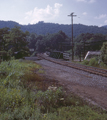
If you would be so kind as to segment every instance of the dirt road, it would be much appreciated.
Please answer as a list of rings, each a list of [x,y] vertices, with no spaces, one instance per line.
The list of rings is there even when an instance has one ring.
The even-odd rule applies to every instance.
[[[79,96],[88,101],[88,102],[101,107],[102,108],[107,110],[107,78],[98,76],[96,75],[90,74],[82,71],[76,70],[72,68],[67,67],[56,64],[45,60],[39,60],[35,62],[39,64],[43,67],[43,68],[45,72],[46,73],[44,73],[46,77],[53,79],[58,80],[60,84],[67,88],[67,89],[75,94],[79,95]]]

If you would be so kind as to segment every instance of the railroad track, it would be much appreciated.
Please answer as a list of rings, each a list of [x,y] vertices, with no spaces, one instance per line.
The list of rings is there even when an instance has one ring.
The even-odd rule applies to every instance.
[[[39,53],[38,57],[49,61],[51,62],[55,62],[54,63],[69,67],[80,70],[91,73],[92,74],[101,75],[99,76],[107,77],[107,70],[94,67],[87,66],[75,63],[70,62],[72,63],[65,61],[61,60],[63,61],[56,60],[47,56],[46,56],[42,54],[40,55]]]

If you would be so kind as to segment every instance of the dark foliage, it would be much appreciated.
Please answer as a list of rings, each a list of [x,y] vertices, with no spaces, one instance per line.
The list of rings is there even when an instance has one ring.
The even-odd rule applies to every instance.
[[[77,37],[74,39],[75,45],[75,55],[79,56],[82,52],[83,58],[85,56],[88,51],[100,51],[101,47],[102,47],[103,43],[107,41],[107,35],[99,34],[95,34],[85,33],[87,34],[82,34]]]
[[[64,42],[69,42],[70,40],[64,32],[60,31],[57,33],[50,34],[44,35],[40,35],[34,34],[34,33],[29,36],[28,38],[29,44],[29,48],[33,48],[34,49],[38,52],[42,52],[54,50],[61,50],[59,51],[66,50],[62,48],[61,43]]]
[[[8,22],[4,21],[0,21],[0,28],[2,28],[7,27],[12,28],[17,25],[18,26],[20,26],[22,31],[29,31],[31,33],[41,34],[45,35],[49,33],[51,34],[52,33],[56,33],[61,30],[68,36],[70,37],[71,35],[71,25],[58,24],[52,23],[44,23],[43,21],[39,22],[36,24],[30,25],[32,24],[26,25],[21,25],[15,22],[11,21],[6,21]],[[107,34],[107,29],[103,27],[93,26],[88,26],[80,24],[74,24],[74,37],[75,37],[81,34],[82,33],[90,33],[97,34],[95,33]]]
[[[10,21],[4,22],[6,21],[0,21],[0,27],[3,29],[0,29],[0,50],[4,50],[7,51],[12,48],[11,52],[9,51],[10,54],[12,51],[19,52],[20,54],[20,50],[28,51],[28,48],[22,46],[27,46],[27,43],[29,43],[29,48],[33,48],[36,52],[42,52],[54,50],[62,51],[66,51],[71,49],[71,47],[69,45],[71,45],[70,38],[69,38],[71,35],[71,25],[66,25],[50,23],[45,23],[42,21],[36,24],[30,25],[21,25],[15,22]],[[74,24],[74,51],[76,56],[80,56],[82,52],[82,56],[84,57],[87,51],[99,51],[101,48],[103,44],[107,39],[107,30],[105,27],[89,26],[84,25],[80,24]],[[30,32],[29,36],[28,33],[24,31],[26,31],[26,30]],[[14,26],[17,25],[17,27],[15,30]],[[2,28],[4,27],[9,27],[7,28]],[[21,28],[19,31],[19,27]],[[67,43],[68,45],[64,45]],[[16,43],[17,41],[17,45]],[[13,49],[14,47],[14,51]],[[23,56],[23,53],[22,54]]]
[[[107,42],[103,43],[103,45],[101,49],[101,55],[100,58],[101,56],[101,61],[107,65]]]
[[[27,48],[28,43],[27,41],[27,37],[29,34],[28,32],[24,32],[19,29],[21,28],[17,26],[15,27],[10,29],[6,27],[7,28],[4,28],[0,29],[0,53],[1,53],[0,57],[4,60],[5,59],[6,61],[9,57],[14,56],[17,58],[22,58],[24,56],[28,55],[29,51],[28,46]]]

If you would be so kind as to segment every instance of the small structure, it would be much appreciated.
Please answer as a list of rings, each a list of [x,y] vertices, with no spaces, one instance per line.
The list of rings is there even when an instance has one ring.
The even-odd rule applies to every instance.
[[[70,58],[70,54],[66,52],[64,52],[63,55],[63,59],[65,60],[69,60]]]
[[[84,59],[84,60],[94,58],[92,57],[96,57],[100,56],[101,52],[99,51],[88,51]]]
[[[50,55],[48,56],[58,59],[63,59],[63,52],[59,51],[54,51],[50,52]]]
[[[49,56],[54,58],[59,59],[69,60],[69,53],[60,51],[54,51],[50,52]]]

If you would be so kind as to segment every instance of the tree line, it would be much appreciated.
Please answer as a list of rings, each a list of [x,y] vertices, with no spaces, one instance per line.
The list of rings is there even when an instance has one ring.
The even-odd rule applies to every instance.
[[[67,36],[64,32],[60,30],[59,32],[55,33],[48,33],[45,35],[39,35],[35,33],[29,33],[28,31],[24,32],[22,31],[20,27],[16,26],[15,27],[10,29],[11,28],[1,28],[0,31],[0,54],[1,56],[5,56],[5,58],[8,58],[12,56],[15,56],[15,58],[20,58],[25,56],[29,56],[30,54],[29,48],[30,49],[34,49],[36,53],[40,53],[48,51],[55,51],[53,50],[62,51],[71,51],[72,47],[72,45],[71,38]],[[79,57],[82,53],[83,57],[84,57],[88,50],[89,51],[99,51],[103,45],[103,43],[107,41],[107,35],[99,34],[87,33],[83,33],[74,38],[74,55]]]
[[[16,58],[21,58],[25,56],[29,56],[30,54],[30,50],[29,52],[30,47],[31,49],[33,48],[36,52],[37,53],[46,52],[44,51],[58,50],[62,50],[62,48],[61,43],[64,42],[69,42],[70,40],[69,38],[64,32],[60,31],[57,33],[52,34],[48,33],[47,35],[38,35],[35,33],[29,33],[28,31],[24,32],[22,31],[20,27],[16,26],[14,28],[10,28],[12,29],[5,27],[7,28],[1,28],[0,31],[0,56],[3,56],[3,59],[8,59],[12,56],[14,56]],[[68,48],[65,49],[68,50]]]
[[[52,50],[63,51],[71,49],[69,48],[62,48],[64,47],[60,44],[64,42],[70,43],[70,38],[62,31],[57,32],[59,33],[55,33],[51,34],[49,33],[46,35],[38,35],[33,33],[29,35],[31,36],[28,37],[29,45],[30,48],[34,48],[38,53],[48,51],[54,51]]]
[[[82,53],[83,55],[84,58],[86,54],[88,51],[100,51],[101,48],[104,42],[107,42],[107,35],[99,34],[95,34],[87,33],[85,34],[83,33],[81,34],[74,39],[75,43],[74,52],[75,50],[75,55],[78,56]]]

